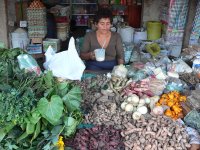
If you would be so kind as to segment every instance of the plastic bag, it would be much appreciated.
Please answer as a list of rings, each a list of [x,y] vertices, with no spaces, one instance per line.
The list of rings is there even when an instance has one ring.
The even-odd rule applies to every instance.
[[[172,66],[170,71],[174,71],[180,73],[191,73],[192,72],[192,68],[183,61],[184,60],[179,59],[178,60],[173,62]]]
[[[85,70],[85,66],[83,62],[80,58],[76,50],[75,46],[75,42],[73,36],[70,40],[68,49],[69,50],[54,54],[53,54],[51,49],[48,49],[45,54],[46,58],[46,62],[44,64],[45,69],[50,70],[52,71],[54,76],[59,77],[65,79],[77,80],[81,80],[82,75],[84,70]]]
[[[184,89],[189,89],[189,88],[185,82],[180,80],[181,79],[174,78],[170,78],[172,77],[168,78],[168,82],[164,91],[166,93],[171,92],[169,91],[174,91],[174,90],[182,92]]]
[[[127,67],[126,69],[124,65],[117,65],[119,66],[115,66],[112,71],[112,75],[124,78],[127,76],[127,71],[128,73]]]
[[[24,69],[29,72],[34,72],[38,75],[42,74],[41,73],[41,70],[35,59],[30,55],[26,54],[21,54],[17,57],[20,69]]]
[[[194,129],[190,127],[187,127],[186,130],[189,136],[190,142],[188,143],[193,144],[200,144],[200,136],[197,130]]]
[[[132,65],[128,67],[128,70],[127,77],[131,78],[135,81],[138,81],[143,79],[147,77],[145,70],[142,68],[144,68],[144,64],[141,62],[135,62],[131,64]]]
[[[161,95],[162,94],[164,89],[165,89],[166,85],[166,84],[165,80],[163,80],[155,78],[150,78],[149,90],[152,91],[153,94],[156,95]]]
[[[191,94],[192,95],[188,96],[187,101],[196,109],[200,109],[200,100],[199,102],[200,97],[199,92],[200,94],[200,90],[192,90]]]
[[[186,125],[195,129],[200,133],[200,113],[198,111],[194,110],[190,111],[184,118],[184,121]]]

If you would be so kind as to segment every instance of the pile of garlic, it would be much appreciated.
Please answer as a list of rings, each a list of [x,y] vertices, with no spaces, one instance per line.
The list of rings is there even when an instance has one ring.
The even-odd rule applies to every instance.
[[[136,120],[140,119],[141,115],[143,115],[147,113],[148,111],[147,106],[146,108],[146,104],[149,104],[150,103],[150,99],[148,98],[140,98],[135,94],[130,94],[132,95],[128,96],[127,100],[126,98],[125,100],[122,104],[121,102],[121,108],[127,112],[129,112],[133,113],[132,116],[133,119]]]

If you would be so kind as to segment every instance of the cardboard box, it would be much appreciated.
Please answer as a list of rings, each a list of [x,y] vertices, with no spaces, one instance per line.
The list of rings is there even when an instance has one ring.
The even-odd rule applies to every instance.
[[[42,53],[42,44],[29,44],[27,47],[27,52],[30,54],[38,54]]]
[[[60,40],[58,39],[53,39],[47,38],[49,39],[45,39],[43,42],[43,51],[46,52],[49,46],[53,46],[52,47],[56,53],[57,52],[60,51]]]

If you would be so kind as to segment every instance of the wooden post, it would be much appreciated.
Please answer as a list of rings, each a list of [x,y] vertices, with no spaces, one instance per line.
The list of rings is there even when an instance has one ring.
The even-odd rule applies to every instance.
[[[198,1],[194,0],[189,0],[189,5],[186,24],[184,35],[183,44],[183,48],[184,48],[188,47],[191,34],[193,23],[195,17],[197,4]]]

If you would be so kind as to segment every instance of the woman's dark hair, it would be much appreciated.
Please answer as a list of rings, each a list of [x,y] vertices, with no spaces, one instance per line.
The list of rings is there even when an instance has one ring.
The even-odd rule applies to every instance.
[[[111,10],[108,8],[100,8],[96,13],[94,18],[94,22],[97,23],[98,23],[100,19],[105,18],[109,18],[112,24],[112,16],[113,18]]]

